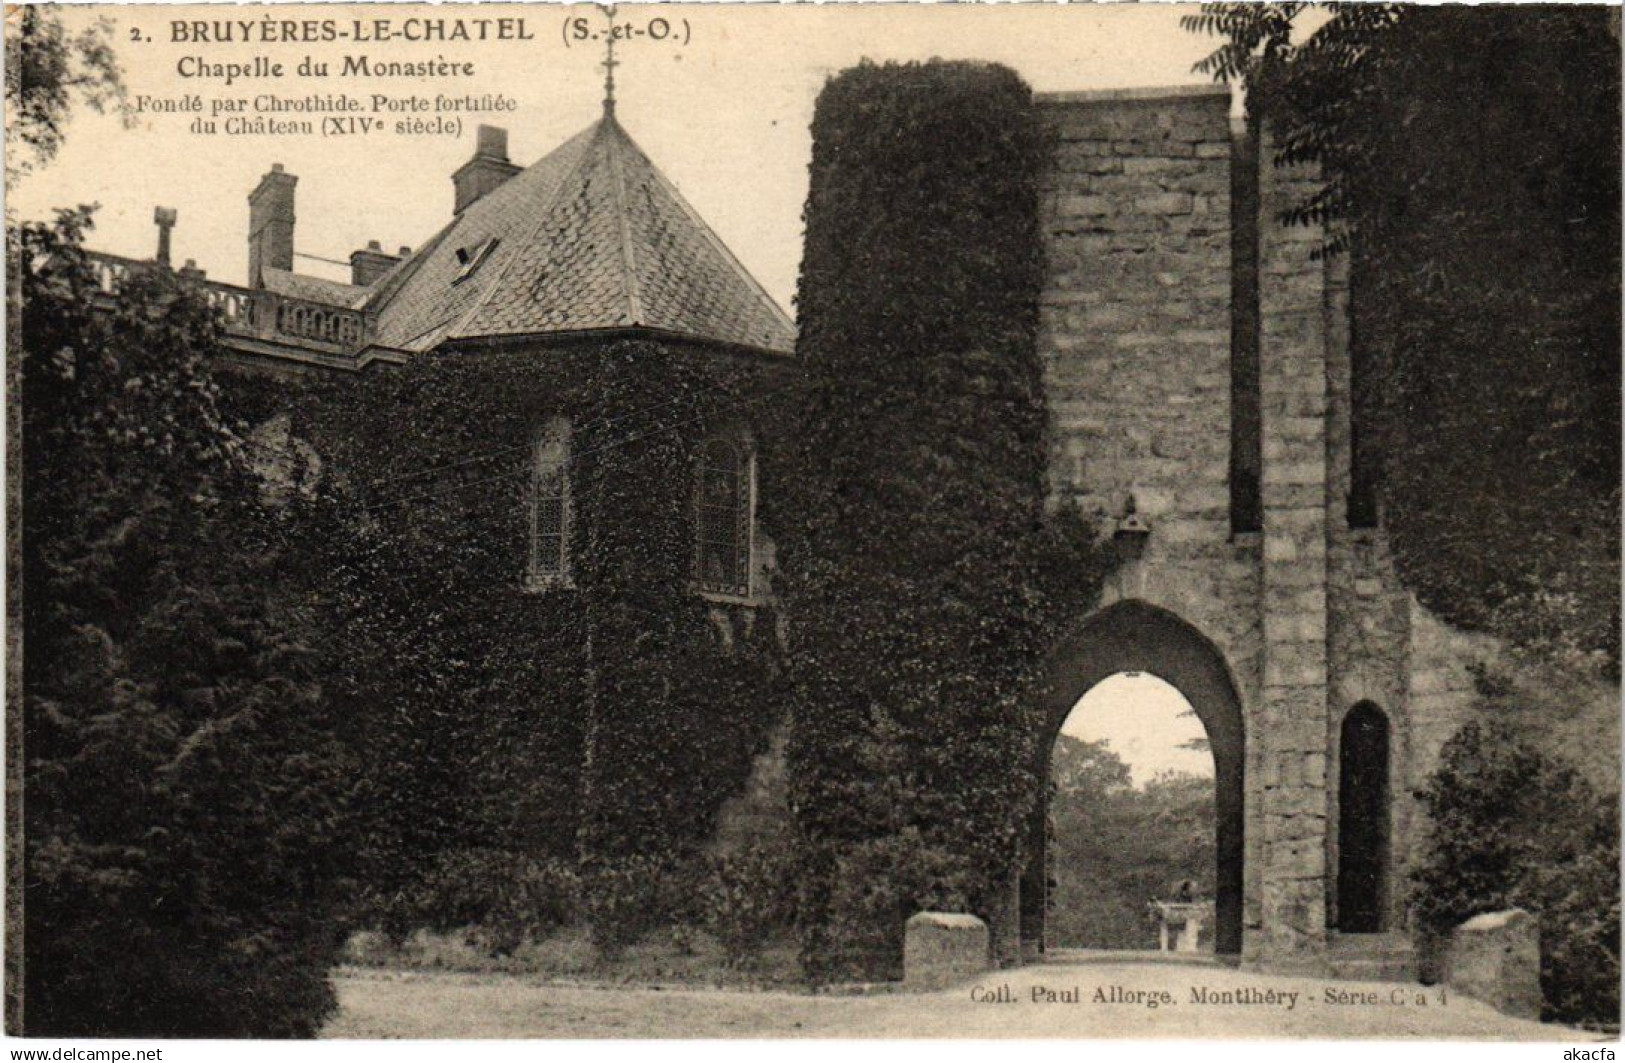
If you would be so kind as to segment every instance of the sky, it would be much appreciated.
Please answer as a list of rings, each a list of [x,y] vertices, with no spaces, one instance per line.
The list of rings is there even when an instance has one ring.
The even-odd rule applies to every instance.
[[[189,114],[140,113],[128,128],[115,116],[75,110],[59,157],[11,189],[12,205],[24,218],[45,217],[57,206],[100,203],[92,247],[140,258],[154,253],[153,208],[177,208],[174,260],[193,259],[215,279],[241,284],[246,272],[247,194],[274,162],[298,176],[296,251],[338,261],[373,239],[388,249],[420,245],[451,217],[453,171],[471,155],[476,121],[507,127],[512,160],[526,166],[599,117],[603,94],[602,43],[567,40],[572,18],[601,29],[602,17],[593,7],[537,6],[290,5],[271,9],[277,18],[374,19],[523,17],[530,40],[471,43],[198,44],[174,41],[171,22],[264,16],[264,8],[75,6],[66,13],[72,27],[108,17],[131,96],[248,99],[264,94],[504,95],[514,109],[466,120],[461,138],[383,133],[342,138],[194,135]],[[1177,26],[1193,5],[721,4],[644,6],[621,4],[617,21],[646,31],[656,15],[686,29],[686,44],[635,37],[618,48],[617,114],[626,129],[779,303],[790,311],[799,262],[813,104],[825,78],[861,60],[958,58],[1000,61],[1018,70],[1038,92],[1203,83],[1190,67],[1214,45]],[[470,78],[301,78],[296,69],[302,56],[333,63],[358,52],[393,61],[445,59],[475,63]],[[181,77],[182,61],[250,62],[259,55],[284,63],[286,77],[234,83]],[[298,270],[343,279],[345,270],[300,257]]]
[[[1110,749],[1128,765],[1135,786],[1142,786],[1162,771],[1176,771],[1209,778],[1215,773],[1211,753],[1181,747],[1191,739],[1206,737],[1202,723],[1191,712],[1191,705],[1176,688],[1149,673],[1118,673],[1095,685],[1078,701],[1062,727],[1062,733],[1088,742],[1105,741]]]

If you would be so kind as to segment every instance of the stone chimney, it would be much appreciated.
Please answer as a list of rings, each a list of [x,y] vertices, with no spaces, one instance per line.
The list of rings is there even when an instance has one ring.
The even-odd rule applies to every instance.
[[[275,163],[248,198],[250,207],[248,283],[252,287],[262,287],[262,271],[266,268],[292,270],[294,253],[295,199],[296,176],[284,172],[282,163]]]
[[[351,284],[358,286],[369,286],[401,260],[404,255],[393,255],[382,251],[380,242],[376,240],[368,241],[367,247],[353,251],[349,257],[352,274]]]
[[[460,214],[471,204],[519,172],[521,168],[509,161],[507,145],[507,131],[503,128],[481,125],[477,129],[477,141],[475,155],[454,173],[455,199],[454,213]]]
[[[155,260],[160,266],[168,267],[171,262],[171,241],[172,231],[178,219],[178,213],[174,208],[155,207],[154,221],[158,229],[158,242]]]

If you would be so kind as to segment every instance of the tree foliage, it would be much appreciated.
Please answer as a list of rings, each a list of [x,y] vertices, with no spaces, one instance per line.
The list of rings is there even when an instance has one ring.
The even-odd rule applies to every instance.
[[[29,224],[20,229],[24,439],[23,482],[25,838],[25,1021],[28,1034],[99,1036],[303,1036],[313,1034],[335,1002],[325,975],[336,954],[335,918],[350,767],[313,669],[312,620],[297,597],[283,592],[292,555],[287,518],[262,506],[249,450],[220,413],[213,374],[216,321],[202,296],[160,271],[134,273],[117,305],[102,303],[80,244],[89,215],[64,211],[54,225]]]
[[[1194,881],[1198,898],[1215,896],[1215,799],[1213,779],[1179,773],[1163,773],[1141,788],[1133,787],[1127,766],[1102,742],[1085,742],[1064,734],[1058,738],[1053,758],[1052,833],[1052,876],[1056,883],[1049,933],[1057,946],[1120,949],[1150,949],[1158,947],[1156,927],[1148,918],[1148,903],[1172,898],[1181,882]]]
[[[1414,908],[1423,931],[1440,938],[1476,914],[1520,906],[1539,915],[1542,956],[1541,978],[1546,1017],[1557,1021],[1619,1023],[1620,948],[1620,851],[1617,795],[1601,796],[1561,759],[1537,749],[1512,728],[1493,720],[1466,724],[1443,748],[1438,766],[1420,797],[1431,818],[1431,832],[1414,876]]]
[[[28,4],[16,8],[16,22],[7,32],[7,177],[12,181],[33,167],[49,162],[61,145],[69,106],[75,96],[97,112],[125,103],[125,87],[111,46],[112,22],[102,17],[77,34],[69,35],[57,10],[48,5]]]
[[[924,904],[976,911],[1009,935],[1000,906],[1019,858],[1021,823],[1037,794],[1030,680],[1047,646],[1046,624],[1059,602],[1092,596],[1102,568],[1081,522],[1045,516],[1046,421],[1036,330],[1042,266],[1037,194],[1048,151],[1028,88],[1008,69],[968,63],[930,63],[849,68],[826,85],[818,101],[800,293],[800,356],[808,379],[785,469],[773,478],[784,494],[776,508],[786,609],[791,618],[791,791],[804,851],[803,957],[813,977],[871,977],[896,971],[904,919]]]
[[[1571,660],[1601,656],[1617,666],[1620,503],[1620,56],[1613,11],[1575,7],[1439,7],[1223,3],[1205,5],[1186,27],[1227,39],[1199,68],[1247,86],[1250,110],[1270,121],[1278,163],[1319,163],[1325,187],[1290,210],[1288,220],[1327,224],[1330,249],[1351,251],[1358,478],[1379,479],[1383,513],[1401,575],[1426,605],[1458,625],[1492,632]]]

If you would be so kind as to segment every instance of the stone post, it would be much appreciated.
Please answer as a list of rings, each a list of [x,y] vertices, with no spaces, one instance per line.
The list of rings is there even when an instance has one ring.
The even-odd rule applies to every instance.
[[[1478,915],[1455,929],[1450,938],[1445,973],[1447,984],[1509,1015],[1535,1020],[1540,1018],[1542,1007],[1538,921],[1527,911],[1512,909]]]
[[[178,213],[175,209],[160,206],[155,208],[154,221],[158,229],[158,242],[155,260],[160,266],[168,267],[171,262],[172,231],[178,219]]]
[[[973,915],[958,913],[920,912],[910,917],[905,926],[904,962],[904,984],[910,988],[937,989],[974,977],[989,969],[989,933],[987,925]]]

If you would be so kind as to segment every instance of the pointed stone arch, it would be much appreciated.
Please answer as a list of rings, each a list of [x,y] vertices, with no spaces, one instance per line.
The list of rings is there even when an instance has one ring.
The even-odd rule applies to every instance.
[[[1212,642],[1177,615],[1137,599],[1120,601],[1090,616],[1051,652],[1042,693],[1037,772],[1044,784],[1029,822],[1027,857],[1020,884],[1020,918],[1022,953],[1032,957],[1043,951],[1048,888],[1048,843],[1049,759],[1060,728],[1080,698],[1102,680],[1120,672],[1143,672],[1156,676],[1178,689],[1197,713],[1207,733],[1215,765],[1216,861],[1216,952],[1239,955],[1242,945],[1243,904],[1245,724],[1241,700],[1224,656]]]

